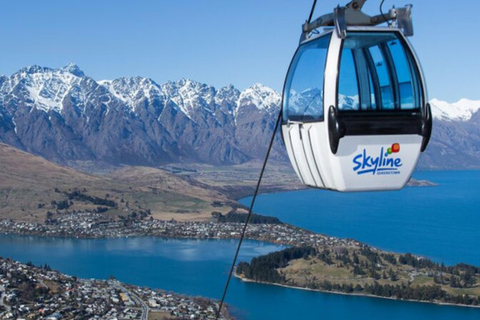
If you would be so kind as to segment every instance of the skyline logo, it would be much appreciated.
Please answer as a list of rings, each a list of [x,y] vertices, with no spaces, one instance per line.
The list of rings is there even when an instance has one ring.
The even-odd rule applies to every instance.
[[[378,155],[374,156],[368,154],[367,149],[363,149],[363,151],[355,156],[352,161],[354,165],[353,171],[360,175],[371,173],[372,175],[401,174],[399,169],[403,164],[401,159],[398,154],[400,151],[400,143],[394,143],[388,148],[381,147]]]

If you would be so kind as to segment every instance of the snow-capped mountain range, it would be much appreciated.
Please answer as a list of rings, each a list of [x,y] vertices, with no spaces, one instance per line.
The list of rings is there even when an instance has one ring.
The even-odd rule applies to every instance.
[[[37,66],[26,67],[12,75],[0,77],[0,141],[60,163],[85,160],[110,164],[155,165],[179,161],[218,164],[234,164],[264,157],[280,106],[280,94],[262,84],[256,84],[241,92],[231,85],[218,89],[211,86],[187,79],[159,84],[148,78],[136,77],[97,81],[88,76],[75,64],[70,64],[62,68],[56,69]],[[480,101],[461,100],[453,105],[433,99],[431,103],[435,120],[431,146],[423,157],[422,167],[436,168],[459,167],[479,167],[480,147]],[[279,160],[287,160],[278,134],[273,157]]]
[[[470,100],[466,99],[462,99],[457,102],[452,104],[442,101],[433,98],[430,102],[432,109],[432,113],[435,119],[447,121],[469,121],[472,117],[480,108],[480,100],[478,101]]]
[[[98,82],[84,74],[76,64],[70,64],[62,68],[56,69],[34,66],[24,68],[9,77],[0,76],[0,142],[4,142],[63,164],[69,161],[90,160],[116,164],[156,165],[174,161],[184,161],[223,164],[241,163],[258,157],[265,152],[281,98],[275,91],[258,83],[241,92],[231,85],[218,89],[208,85],[186,79],[159,85],[149,78],[133,77]],[[285,157],[279,153],[277,157]]]

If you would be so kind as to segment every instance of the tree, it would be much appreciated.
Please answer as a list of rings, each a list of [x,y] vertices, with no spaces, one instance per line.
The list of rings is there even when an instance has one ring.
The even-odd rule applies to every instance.
[[[462,280],[464,281],[464,286],[467,287],[473,287],[476,283],[476,278],[475,274],[473,270],[469,268],[465,272],[462,276]]]
[[[364,270],[358,265],[355,265],[353,270],[353,274],[356,276],[357,275],[364,275],[366,274]]]
[[[354,251],[353,256],[353,261],[355,264],[359,264],[360,261],[359,260],[358,256]]]
[[[455,276],[453,275],[451,275],[450,280],[450,287],[455,288],[460,287],[459,282]]]
[[[397,274],[391,269],[389,269],[389,277],[391,281],[397,281],[398,279]]]

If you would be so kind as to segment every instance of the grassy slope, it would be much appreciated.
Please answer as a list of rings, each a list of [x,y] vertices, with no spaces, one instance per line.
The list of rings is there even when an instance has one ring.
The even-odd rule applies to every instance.
[[[325,280],[335,284],[351,284],[354,288],[357,284],[363,287],[367,284],[373,285],[375,281],[383,285],[387,284],[394,285],[402,284],[414,286],[431,286],[435,285],[433,278],[424,274],[428,272],[432,272],[432,270],[427,268],[420,268],[416,269],[408,265],[396,264],[394,265],[383,259],[377,264],[381,270],[376,271],[381,277],[384,270],[388,278],[382,278],[375,280],[367,275],[359,276],[352,275],[353,266],[346,266],[340,261],[335,258],[335,254],[331,253],[332,264],[328,264],[316,257],[311,256],[307,259],[302,259],[291,260],[288,265],[284,268],[277,269],[281,274],[285,275],[287,283],[295,283],[295,286],[305,287],[313,281],[321,284]],[[474,296],[480,296],[480,276],[477,274],[477,285],[469,288],[453,288],[446,284],[442,285],[441,288],[451,295],[461,295],[466,294]],[[390,270],[394,271],[397,276],[395,281],[390,280],[388,276]],[[357,251],[357,248],[348,248],[349,256],[352,257],[353,251]],[[360,261],[367,262],[366,257],[358,254]],[[445,274],[446,279],[451,276],[446,273]],[[396,259],[398,260],[399,255],[395,254]],[[414,269],[416,272],[411,276]]]
[[[177,175],[190,177],[202,183],[219,188],[223,192],[228,194],[231,198],[236,199],[252,195],[256,186],[261,170],[263,162],[257,161],[253,161],[242,164],[229,166],[217,166],[202,164],[193,164],[171,165],[163,167],[167,170],[174,171]],[[261,185],[260,193],[264,193],[305,189],[306,187],[301,184],[293,169],[289,163],[282,163],[269,161],[264,174]]]
[[[115,217],[122,215],[127,215],[134,211],[149,209],[155,218],[183,220],[203,220],[209,218],[212,211],[217,211],[225,213],[231,210],[232,203],[224,194],[183,177],[178,177],[163,170],[141,167],[128,167],[112,173],[107,176],[97,176],[84,173],[52,163],[40,157],[34,156],[7,145],[0,143],[0,219],[13,219],[19,221],[44,221],[47,211],[55,211],[56,207],[51,201],[61,201],[68,198],[64,193],[78,190],[87,195],[103,199],[107,197],[117,203],[118,208],[113,208],[106,212],[106,216]],[[67,209],[71,211],[76,210],[94,209],[98,206],[84,201],[73,201],[73,205]],[[223,206],[212,206],[213,201],[219,201]]]
[[[212,211],[225,213],[237,207],[236,199],[252,195],[263,163],[256,161],[234,166],[216,166],[201,164],[171,164],[160,169],[145,167],[126,167],[111,173],[98,167],[100,174],[88,174],[52,163],[40,157],[34,156],[4,144],[0,143],[0,219],[5,218],[28,221],[44,221],[46,212],[57,209],[51,202],[67,199],[64,193],[76,190],[85,190],[88,195],[103,198],[108,194],[110,199],[117,203],[118,208],[109,210],[106,214],[114,217],[121,215],[125,216],[134,211],[150,209],[154,218],[184,220],[204,220],[209,218]],[[287,163],[277,163],[271,160],[267,166],[261,186],[260,193],[300,189],[305,188],[299,181],[291,166]],[[69,210],[96,209],[97,205],[75,201]],[[212,205],[214,201],[223,205]],[[55,193],[55,187],[60,191]]]

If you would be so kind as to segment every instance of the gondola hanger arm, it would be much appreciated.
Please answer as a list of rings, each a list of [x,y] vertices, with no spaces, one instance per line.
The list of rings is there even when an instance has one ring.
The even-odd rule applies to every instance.
[[[310,33],[316,29],[321,27],[334,26],[339,36],[344,38],[346,34],[346,30],[347,26],[375,26],[385,22],[391,21],[396,22],[394,26],[402,30],[405,36],[413,36],[413,26],[411,16],[412,5],[407,5],[401,8],[396,8],[394,7],[385,14],[381,14],[373,16],[368,15],[361,11],[363,6],[367,0],[355,0],[342,7],[338,6],[334,9],[334,12],[323,15],[311,22],[307,22],[302,25],[302,34],[301,41],[302,41],[308,38]]]

